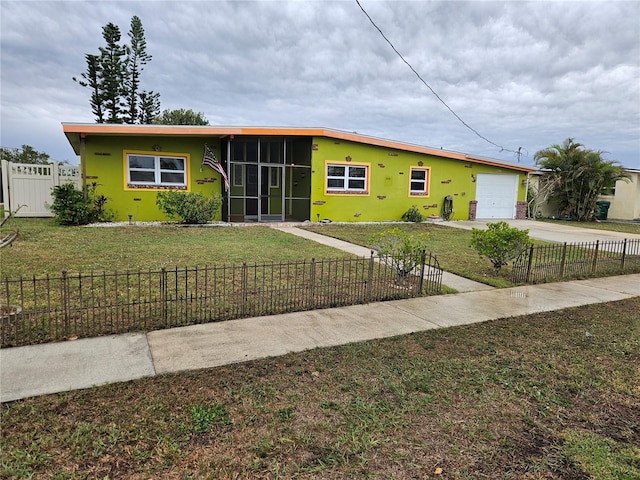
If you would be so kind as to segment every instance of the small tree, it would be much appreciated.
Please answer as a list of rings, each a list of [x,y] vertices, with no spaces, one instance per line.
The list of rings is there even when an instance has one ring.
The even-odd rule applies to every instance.
[[[163,125],[209,125],[209,121],[205,117],[204,113],[194,111],[190,109],[183,109],[167,110],[169,109],[162,111],[162,114],[153,119],[153,123]]]
[[[222,204],[222,199],[220,195],[216,195],[208,198],[199,192],[190,192],[167,191],[163,192],[158,192],[156,201],[160,210],[164,212],[169,218],[179,217],[183,223],[188,224],[204,224],[211,221]]]
[[[423,255],[425,251],[428,238],[428,234],[410,234],[396,227],[373,235],[370,238],[371,245],[377,252],[382,262],[391,268],[401,277],[407,277],[421,263]]]
[[[40,152],[28,145],[22,145],[22,148],[4,148],[0,147],[0,159],[15,163],[34,164],[42,164],[44,165],[49,164],[50,156],[44,152]]]
[[[471,246],[475,248],[481,256],[487,257],[493,265],[495,273],[499,273],[501,267],[508,264],[508,262],[516,258],[530,243],[529,235],[529,230],[522,230],[510,227],[505,221],[494,223],[488,223],[486,230],[472,228],[472,235]]]

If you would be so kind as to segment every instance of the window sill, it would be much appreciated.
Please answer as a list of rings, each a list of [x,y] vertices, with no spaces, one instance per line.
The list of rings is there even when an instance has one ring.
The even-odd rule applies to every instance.
[[[369,191],[359,191],[339,190],[329,190],[325,191],[326,196],[327,195],[369,195]]]
[[[127,189],[132,190],[187,190],[187,185],[154,185],[156,184],[150,185],[143,185],[127,183]]]

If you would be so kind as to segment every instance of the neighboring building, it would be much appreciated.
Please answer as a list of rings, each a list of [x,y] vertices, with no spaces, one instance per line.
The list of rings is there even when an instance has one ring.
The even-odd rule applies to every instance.
[[[608,219],[629,220],[640,220],[640,170],[634,169],[625,169],[629,177],[628,181],[622,180],[618,180],[611,195],[602,195],[599,200],[612,202],[608,211]]]
[[[234,222],[300,221],[328,219],[334,221],[382,221],[397,220],[414,204],[427,216],[441,216],[444,206],[453,206],[452,219],[487,218],[525,218],[527,175],[533,168],[441,150],[328,129],[310,128],[281,128],[87,124],[63,123],[63,130],[80,161],[82,176],[87,184],[96,183],[98,191],[110,198],[108,206],[116,211],[118,221],[131,218],[135,221],[166,220],[156,205],[156,192],[167,189],[222,194],[225,200],[219,219]],[[220,175],[208,166],[201,167],[205,145],[209,147],[227,172],[230,188],[226,193]]]
[[[615,185],[610,194],[600,195],[599,201],[607,201],[611,203],[607,213],[607,220],[640,220],[640,170],[634,169],[624,169],[629,177],[627,180],[618,180]],[[549,192],[543,189],[545,173],[542,169],[530,174],[530,192],[541,192],[531,203],[530,207],[533,215],[537,218],[562,218],[563,214],[555,200],[544,197]]]

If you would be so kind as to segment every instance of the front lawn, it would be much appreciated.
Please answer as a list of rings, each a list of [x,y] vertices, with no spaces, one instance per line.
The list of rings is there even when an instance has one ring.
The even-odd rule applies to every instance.
[[[355,224],[314,224],[306,227],[308,230],[363,246],[371,247],[370,239],[373,234],[397,227],[407,232],[416,234],[425,233],[429,234],[429,239],[427,243],[427,250],[436,255],[442,269],[455,274],[497,287],[509,287],[514,285],[511,281],[511,265],[503,267],[500,274],[496,275],[489,260],[481,257],[470,245],[472,231],[448,227],[432,223],[371,224]]]
[[[460,479],[640,479],[640,315],[640,297],[620,301],[488,322],[469,326],[434,330],[393,338],[320,349],[213,369],[177,374],[18,401],[1,405],[2,478],[54,478],[287,479],[291,478]]]
[[[251,264],[275,263],[315,258],[344,258],[347,253],[263,226],[234,227],[226,226],[188,227],[176,225],[101,227],[65,227],[57,225],[53,219],[25,219],[12,219],[7,228],[20,229],[21,239],[2,250],[2,276],[12,278],[48,274],[59,274],[64,269],[70,272],[141,270],[156,270],[162,267],[213,265],[240,265],[244,262]]]

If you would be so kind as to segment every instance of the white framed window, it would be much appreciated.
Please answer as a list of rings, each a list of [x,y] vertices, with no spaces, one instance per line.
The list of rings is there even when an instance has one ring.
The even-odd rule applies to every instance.
[[[366,193],[368,186],[368,166],[366,165],[327,164],[326,176],[327,180],[327,191],[332,192],[343,192]]]
[[[410,184],[410,195],[428,195],[429,181],[429,174],[430,172],[428,168],[415,168],[411,167]]]
[[[156,155],[136,153],[129,153],[126,155],[127,173],[127,182],[129,186],[134,187],[148,188],[159,187],[187,187],[187,157],[168,155]]]

